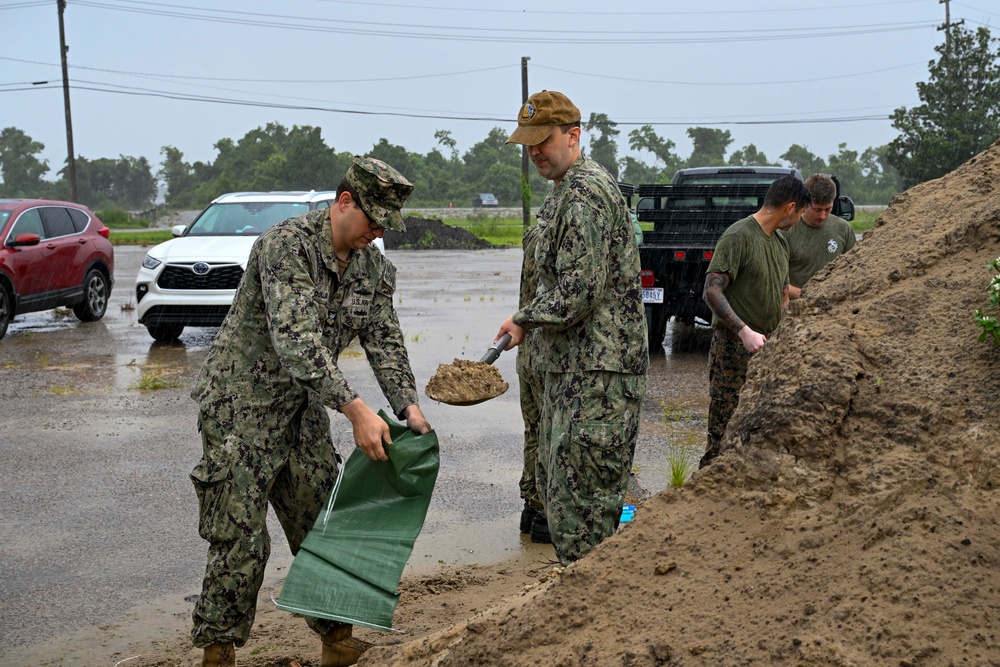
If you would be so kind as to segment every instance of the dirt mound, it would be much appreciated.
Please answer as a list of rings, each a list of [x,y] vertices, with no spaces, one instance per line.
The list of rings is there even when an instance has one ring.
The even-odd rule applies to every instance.
[[[500,396],[510,387],[503,379],[498,369],[488,363],[456,358],[452,364],[440,364],[435,375],[431,377],[425,389],[426,395],[434,400],[454,405],[470,405]]]
[[[410,216],[404,219],[406,229],[405,233],[387,230],[384,236],[384,243],[387,250],[404,249],[420,249],[431,250],[454,249],[476,249],[493,247],[490,243],[461,228],[446,225],[439,220],[425,219]]]
[[[750,365],[747,384],[726,436],[727,452],[682,489],[666,491],[641,504],[632,523],[554,580],[483,615],[402,646],[374,648],[360,665],[823,665],[994,665],[1000,663],[1000,524],[995,486],[1000,482],[1000,354],[995,346],[978,342],[973,312],[986,304],[987,263],[1000,253],[1000,142],[949,175],[899,195],[865,239],[813,279],[769,343]]]

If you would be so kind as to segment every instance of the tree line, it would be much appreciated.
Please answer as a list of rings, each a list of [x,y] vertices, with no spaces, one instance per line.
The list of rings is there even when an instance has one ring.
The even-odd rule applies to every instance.
[[[949,40],[935,48],[939,58],[930,62],[928,81],[916,84],[921,105],[896,109],[890,119],[899,136],[890,143],[858,152],[841,143],[837,153],[824,157],[813,154],[806,146],[793,144],[773,162],[752,143],[729,152],[734,141],[729,131],[705,127],[687,128],[693,149],[686,158],[677,153],[674,141],[660,136],[650,124],[628,132],[628,148],[648,158],[648,162],[632,156],[619,157],[619,128],[606,114],[593,113],[581,124],[588,135],[585,152],[608,169],[618,180],[634,184],[668,182],[676,170],[687,167],[768,165],[797,167],[804,175],[820,172],[837,175],[843,191],[860,204],[884,204],[905,188],[944,175],[990,145],[1000,134],[1000,48],[986,27],[970,30],[954,25]],[[327,146],[318,127],[269,123],[235,140],[226,137],[213,144],[217,154],[212,162],[188,162],[177,147],[162,146],[160,169],[155,173],[146,157],[75,158],[79,201],[95,208],[148,209],[163,183],[168,208],[201,208],[218,195],[231,191],[335,189],[353,155]],[[484,138],[461,155],[449,129],[434,133],[439,146],[422,155],[381,138],[367,154],[393,165],[416,186],[408,204],[414,207],[469,206],[479,192],[493,192],[504,206],[520,206],[522,193],[544,193],[549,185],[531,168],[528,182],[522,185],[520,146],[506,145],[507,131],[494,126]],[[45,147],[18,128],[8,127],[0,131],[0,197],[43,197],[66,200],[70,192],[64,167],[55,181],[45,180],[49,165],[38,157]]]

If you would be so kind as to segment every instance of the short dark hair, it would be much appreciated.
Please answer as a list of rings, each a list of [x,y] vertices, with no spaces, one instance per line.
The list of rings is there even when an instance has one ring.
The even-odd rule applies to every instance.
[[[348,192],[351,195],[352,199],[355,203],[359,203],[358,193],[345,176],[338,185],[336,191],[338,200],[344,191]]]
[[[773,182],[767,191],[763,204],[765,208],[780,208],[793,201],[798,209],[811,204],[811,195],[809,190],[801,179],[791,174],[779,178]]]
[[[830,176],[816,173],[808,177],[805,182],[806,187],[810,189],[812,203],[825,205],[833,202],[836,197],[837,191],[836,184]]]
[[[573,122],[564,124],[557,126],[564,134],[570,131],[572,128],[577,127],[577,128],[581,127],[581,121],[577,121]]]

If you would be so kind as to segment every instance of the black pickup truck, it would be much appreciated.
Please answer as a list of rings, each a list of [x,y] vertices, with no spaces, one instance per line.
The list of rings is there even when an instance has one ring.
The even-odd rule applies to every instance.
[[[731,224],[758,211],[771,182],[789,173],[803,179],[798,169],[774,167],[705,167],[678,170],[669,184],[638,185],[637,213],[639,222],[654,222],[654,230],[644,232],[640,253],[642,283],[650,351],[661,350],[667,323],[671,319],[690,327],[697,322],[708,324],[711,320],[711,311],[702,299],[705,277],[717,240]],[[854,216],[854,202],[848,197],[840,195],[838,182],[838,195],[834,203],[833,214],[850,221]]]

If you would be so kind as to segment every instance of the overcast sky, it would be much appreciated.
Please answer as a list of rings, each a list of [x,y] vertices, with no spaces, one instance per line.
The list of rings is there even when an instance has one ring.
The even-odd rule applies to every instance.
[[[628,153],[628,131],[649,123],[686,158],[692,147],[684,131],[691,126],[714,126],[732,132],[731,151],[753,143],[773,161],[795,143],[826,159],[843,142],[857,152],[892,141],[897,134],[887,118],[895,108],[919,104],[915,83],[927,80],[928,66],[944,36],[945,5],[935,0],[799,0],[603,1],[545,2],[466,0],[363,1],[335,0],[216,0],[68,0],[65,16],[75,153],[89,159],[145,156],[157,170],[164,144],[180,149],[188,161],[216,159],[215,141],[234,138],[269,122],[320,127],[327,145],[362,155],[382,138],[423,154],[437,146],[435,131],[449,130],[462,154],[496,127],[512,132],[521,99],[521,57],[529,57],[528,89],[566,92],[587,118],[595,111],[619,123],[621,152]],[[52,179],[65,162],[66,140],[56,0],[0,0],[0,127],[16,126],[44,145]],[[965,20],[967,29],[999,22],[1000,9],[993,0],[973,0],[973,4],[951,1],[951,21]],[[652,163],[650,153],[630,153]]]

